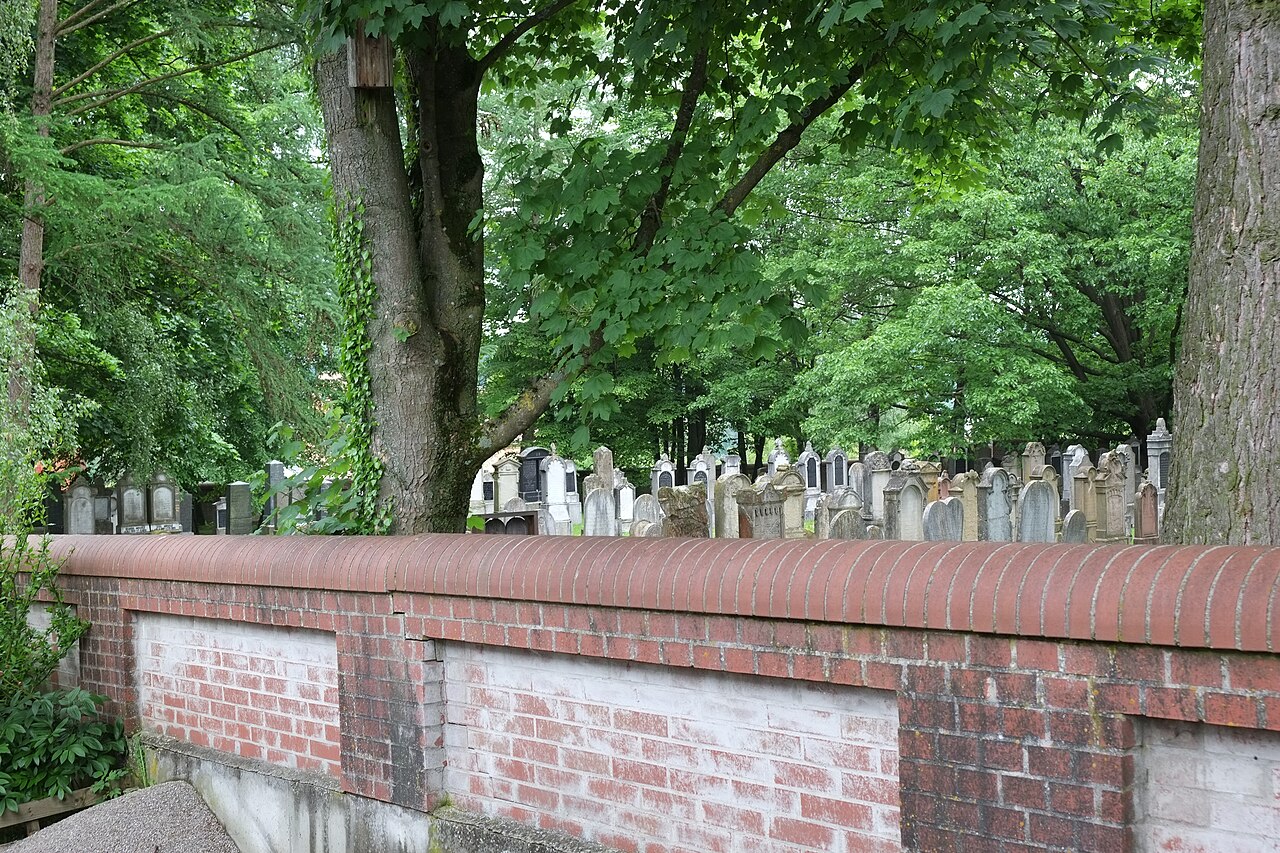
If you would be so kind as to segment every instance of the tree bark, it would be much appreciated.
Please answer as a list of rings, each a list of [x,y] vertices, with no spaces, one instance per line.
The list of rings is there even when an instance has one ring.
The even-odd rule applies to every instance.
[[[1280,333],[1280,204],[1280,6],[1269,0],[1208,0],[1204,11],[1203,106],[1188,296],[1179,364],[1174,389],[1174,446],[1170,488],[1165,509],[1163,538],[1168,542],[1216,544],[1280,544],[1280,407]]]
[[[11,411],[15,417],[25,417],[29,409],[31,389],[27,380],[27,369],[35,362],[35,315],[38,309],[44,261],[43,255],[44,225],[43,209],[46,203],[43,187],[29,178],[25,186],[23,226],[20,241],[19,280],[29,299],[30,315],[25,317],[28,326],[16,330],[16,339],[24,342],[24,354],[16,357],[18,361],[27,360],[26,364],[12,364],[9,371],[8,392]],[[40,0],[38,9],[31,110],[39,135],[49,136],[48,120],[51,114],[58,9],[57,0]]]
[[[347,86],[345,50],[317,62],[316,77],[328,140],[335,200],[340,216],[355,215],[356,205],[363,204],[363,232],[377,295],[369,329],[368,367],[375,410],[371,452],[384,463],[378,501],[391,503],[393,534],[460,531],[466,516],[469,488],[476,466],[476,369],[483,311],[482,247],[466,226],[478,211],[482,167],[476,142],[475,101],[478,90],[447,52],[410,57],[423,119],[417,123],[419,156],[414,182],[406,169],[394,95],[391,89],[354,89]]]

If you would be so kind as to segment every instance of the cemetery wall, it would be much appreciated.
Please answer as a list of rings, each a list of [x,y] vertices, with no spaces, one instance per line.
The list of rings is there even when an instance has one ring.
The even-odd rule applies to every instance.
[[[289,754],[255,757],[266,731],[218,742],[230,765],[278,765],[399,813],[429,813],[447,799],[473,813],[571,834],[626,850],[1057,850],[1238,849],[1238,839],[1275,839],[1280,746],[1279,549],[907,542],[426,536],[372,539],[309,537],[57,537],[68,597],[95,626],[81,643],[80,683],[110,696],[135,727],[174,734],[153,711],[189,700],[193,687],[163,680],[179,659],[186,668],[207,652],[241,654],[251,644],[261,665],[321,687],[314,714],[336,697],[336,758],[300,763],[315,747],[294,741]],[[298,694],[296,683],[258,692],[223,683],[221,718]],[[334,685],[316,653],[332,648]],[[1180,797],[1205,803],[1192,814],[1172,806]],[[459,841],[450,850],[500,849]]]

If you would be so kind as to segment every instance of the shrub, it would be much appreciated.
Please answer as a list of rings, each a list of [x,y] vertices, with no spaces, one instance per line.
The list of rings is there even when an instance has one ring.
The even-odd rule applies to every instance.
[[[48,797],[63,798],[77,788],[90,786],[99,794],[113,793],[129,773],[122,764],[127,745],[121,721],[101,716],[100,709],[106,698],[80,689],[71,689],[30,696],[17,695],[0,712],[0,754],[5,770],[0,772],[0,811],[15,810],[22,803]]]

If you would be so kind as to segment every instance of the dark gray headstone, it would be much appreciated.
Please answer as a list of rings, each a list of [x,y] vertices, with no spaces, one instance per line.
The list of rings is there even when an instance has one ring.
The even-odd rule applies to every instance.
[[[194,500],[192,495],[183,491],[180,496],[179,515],[182,532],[187,533],[194,533]]]
[[[961,541],[963,532],[963,506],[959,498],[948,498],[931,502],[925,507],[923,515],[923,527],[924,539],[928,541]]]
[[[1063,518],[1062,533],[1062,542],[1078,544],[1087,542],[1087,522],[1084,512],[1079,510],[1072,510]]]
[[[228,485],[227,494],[227,533],[231,535],[245,535],[252,534],[256,526],[254,522],[251,487],[247,482],[237,481]]]
[[[867,539],[867,525],[861,514],[860,508],[838,510],[832,514],[830,519],[828,537],[832,539],[858,540]]]

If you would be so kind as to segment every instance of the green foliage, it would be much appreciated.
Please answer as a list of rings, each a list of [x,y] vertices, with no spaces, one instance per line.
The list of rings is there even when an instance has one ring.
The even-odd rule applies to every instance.
[[[58,37],[54,105],[46,140],[25,115],[27,89],[16,87],[12,113],[0,113],[0,233],[0,276],[16,271],[24,192],[30,180],[55,201],[45,209],[45,261],[36,344],[49,384],[93,409],[80,420],[70,458],[106,477],[164,466],[183,484],[244,478],[268,459],[266,437],[270,423],[286,419],[314,441],[324,432],[314,403],[327,392],[316,376],[331,369],[337,307],[324,216],[324,171],[315,160],[319,121],[298,51],[288,44],[291,24],[267,4],[143,2],[122,7]],[[60,2],[62,19],[76,14],[83,2]],[[23,52],[19,77],[30,80],[30,52]]]
[[[78,689],[29,696],[25,694],[0,703],[0,756],[4,756],[0,773],[0,811],[15,811],[22,803],[49,797],[63,798],[78,788],[91,786],[96,794],[116,792],[129,773],[124,763],[127,747],[121,720],[102,717],[101,709],[107,698]]]
[[[359,471],[364,470],[368,476],[368,444],[360,442],[363,435],[367,443],[368,424],[335,407],[329,412],[330,428],[319,445],[309,447],[296,438],[294,430],[286,424],[276,424],[273,430],[273,444],[280,448],[279,458],[296,471],[266,492],[265,497],[269,499],[277,495],[302,495],[264,520],[264,525],[274,525],[278,533],[370,535],[386,533],[390,522],[390,514],[385,504],[376,504],[376,483],[374,492],[364,492],[354,486]]]
[[[71,608],[63,602],[60,591],[55,582],[60,565],[49,553],[49,539],[24,536],[10,537],[0,542],[0,703],[7,703],[24,696],[29,696],[42,687],[56,669],[60,660],[71,648],[88,627],[88,623],[76,618]],[[28,617],[43,594],[50,600],[45,606],[49,625],[44,628],[32,627]]]
[[[346,382],[344,393],[345,405],[335,423],[341,430],[331,430],[327,439],[330,447],[324,457],[330,461],[329,475],[344,484],[342,491],[345,497],[333,518],[351,518],[351,532],[377,534],[390,529],[391,507],[377,499],[384,465],[372,449],[374,410],[368,361],[370,346],[369,325],[373,319],[377,290],[372,278],[372,258],[363,236],[363,204],[358,202],[350,209],[335,213],[335,253],[343,316],[343,329],[338,358],[339,368]],[[402,330],[407,337],[413,330]]]

